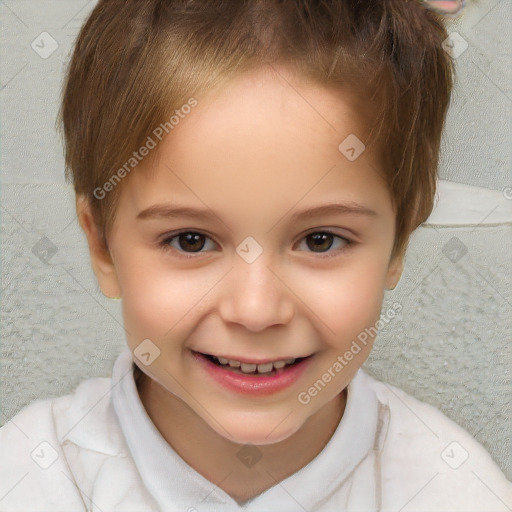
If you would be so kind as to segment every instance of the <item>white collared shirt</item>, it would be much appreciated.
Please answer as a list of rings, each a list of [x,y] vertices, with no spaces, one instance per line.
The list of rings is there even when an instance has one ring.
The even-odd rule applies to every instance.
[[[130,351],[126,349],[115,361],[112,378],[91,378],[81,383],[73,394],[51,399],[36,400],[24,408],[0,430],[0,512],[282,512],[424,512],[510,512],[512,508],[512,486],[485,450],[472,436],[431,406],[421,402],[395,387],[379,382],[360,369],[348,387],[345,412],[335,432],[323,450],[305,467],[247,502],[240,504],[189,466],[164,439],[149,418],[139,397],[133,377],[133,363]]]

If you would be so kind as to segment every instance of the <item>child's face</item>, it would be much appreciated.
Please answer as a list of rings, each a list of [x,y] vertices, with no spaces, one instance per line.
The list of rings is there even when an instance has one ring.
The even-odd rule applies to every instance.
[[[281,441],[296,432],[312,416],[328,405],[345,388],[370,352],[372,339],[340,367],[335,365],[365,328],[373,327],[379,318],[384,289],[395,285],[401,273],[400,259],[389,262],[394,238],[395,215],[387,188],[367,150],[352,163],[337,148],[349,134],[361,135],[361,128],[342,95],[300,83],[282,67],[280,79],[261,69],[234,81],[213,99],[197,98],[199,103],[158,147],[159,159],[152,175],[145,172],[143,163],[124,179],[117,215],[109,240],[113,264],[96,271],[103,292],[117,290],[122,297],[123,314],[129,347],[137,354],[139,343],[148,338],[161,353],[147,366],[134,358],[139,367],[173,395],[181,399],[220,435],[238,443],[266,444]],[[303,363],[278,370],[277,375],[244,375],[206,360],[200,353],[246,362],[260,363],[308,357]],[[332,203],[359,205],[375,213],[334,211],[290,220],[297,212]],[[204,216],[140,214],[158,204],[163,211],[178,206],[207,211]],[[308,391],[320,379],[324,384],[321,391]],[[178,231],[196,233],[178,237]]]

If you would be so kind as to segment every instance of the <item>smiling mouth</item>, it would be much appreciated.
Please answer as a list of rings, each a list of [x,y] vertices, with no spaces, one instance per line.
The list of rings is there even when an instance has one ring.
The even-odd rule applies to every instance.
[[[312,356],[271,361],[263,363],[253,363],[243,362],[218,356],[214,356],[209,354],[199,353],[201,355],[218,366],[236,373],[247,375],[254,375],[271,376],[297,364]]]

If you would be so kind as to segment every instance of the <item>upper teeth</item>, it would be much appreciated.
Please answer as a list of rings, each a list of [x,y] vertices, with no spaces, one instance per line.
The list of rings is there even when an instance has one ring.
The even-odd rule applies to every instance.
[[[252,363],[245,363],[238,361],[229,359],[222,357],[215,358],[223,365],[228,365],[234,368],[239,368],[242,372],[247,373],[255,373],[257,370],[257,373],[269,373],[275,369],[279,369],[284,367],[285,365],[294,363],[296,359],[294,358],[286,360],[282,360],[265,363],[258,364]]]

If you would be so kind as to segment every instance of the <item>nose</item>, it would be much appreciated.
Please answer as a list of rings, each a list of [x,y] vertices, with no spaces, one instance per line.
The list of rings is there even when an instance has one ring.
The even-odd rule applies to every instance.
[[[280,273],[269,266],[269,261],[261,255],[255,262],[248,263],[237,256],[234,261],[234,266],[224,280],[219,310],[221,318],[227,323],[237,323],[254,332],[259,332],[270,326],[283,325],[288,324],[294,316],[295,309],[292,291],[288,288],[288,284]]]

